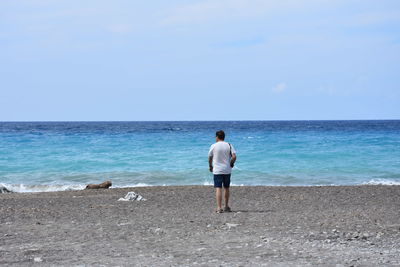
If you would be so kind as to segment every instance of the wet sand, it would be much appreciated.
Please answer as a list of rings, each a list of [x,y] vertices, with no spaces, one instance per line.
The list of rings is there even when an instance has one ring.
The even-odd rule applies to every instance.
[[[232,187],[231,213],[215,214],[214,190],[211,186],[151,187],[71,191],[65,192],[0,194],[0,265],[31,266],[71,265],[142,266],[169,266],[173,265],[196,266],[316,266],[400,266],[400,186],[387,186],[368,185],[364,186],[288,187]],[[143,202],[132,201],[128,202],[116,201],[130,191],[136,191],[148,200]]]

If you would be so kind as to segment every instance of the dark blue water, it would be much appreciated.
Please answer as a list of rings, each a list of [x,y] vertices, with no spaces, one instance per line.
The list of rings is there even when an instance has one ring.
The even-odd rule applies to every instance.
[[[98,183],[110,178],[116,186],[211,184],[213,178],[208,171],[207,154],[209,147],[214,141],[215,130],[224,129],[227,135],[227,141],[234,145],[238,154],[238,160],[232,176],[235,185],[345,185],[370,183],[391,184],[400,184],[400,120],[378,121],[234,121],[212,122],[0,122],[0,183],[17,191],[38,191],[61,190],[73,188],[78,189],[89,183]]]

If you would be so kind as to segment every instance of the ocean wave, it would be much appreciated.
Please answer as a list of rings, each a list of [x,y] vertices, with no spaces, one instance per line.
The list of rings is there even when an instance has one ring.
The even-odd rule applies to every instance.
[[[2,186],[13,192],[18,193],[26,193],[31,192],[29,193],[42,192],[50,192],[63,191],[76,190],[80,190],[85,189],[86,185],[79,184],[65,185],[38,185],[16,184],[7,184],[1,183],[0,188]]]
[[[369,181],[362,184],[371,185],[400,185],[400,181],[399,180],[385,179],[373,179]]]
[[[38,185],[20,184],[12,184],[0,183],[0,188],[3,187],[10,191],[14,193],[31,193],[48,192],[67,191],[78,190],[82,190],[86,188],[86,185],[82,184],[68,184],[63,185],[59,184],[48,185],[42,184]],[[142,187],[165,186],[169,186],[169,184],[156,184],[138,183],[133,184],[117,185],[118,186],[113,185],[112,188],[121,188]],[[197,185],[213,186],[213,183],[209,182],[210,181],[206,181],[202,184]],[[244,184],[239,184],[231,183],[231,186],[244,186]],[[170,185],[176,185],[175,183]],[[183,187],[186,184],[182,184]],[[189,185],[195,185],[194,183]]]
[[[66,191],[77,190],[82,190],[86,188],[86,184],[65,184],[63,185],[59,184],[47,185],[43,184],[39,185],[17,184],[10,184],[0,183],[0,188],[4,187],[10,191],[16,193],[26,193],[49,192]],[[130,184],[118,186],[111,186],[114,188],[119,188],[140,187],[163,186],[167,184],[154,185],[145,183],[136,183],[134,184]]]
[[[65,191],[78,190],[82,190],[86,188],[86,184],[38,184],[34,185],[26,184],[14,184],[0,183],[0,188],[3,187],[14,193],[25,193],[48,192]],[[112,188],[119,188],[142,187],[162,186],[191,185],[195,185],[214,186],[213,181],[206,180],[202,183],[197,184],[193,183],[187,184],[164,184],[151,184],[139,182],[139,183],[126,184],[122,184],[113,185]],[[241,184],[231,183],[231,186],[235,187],[236,186],[312,186],[338,186],[341,184],[294,184],[290,185],[276,184],[267,184],[263,183],[255,184],[247,184],[239,183]],[[386,179],[372,179],[366,182],[358,183],[358,185],[400,185],[400,180]],[[352,184],[346,184],[349,185],[357,185],[357,183]]]

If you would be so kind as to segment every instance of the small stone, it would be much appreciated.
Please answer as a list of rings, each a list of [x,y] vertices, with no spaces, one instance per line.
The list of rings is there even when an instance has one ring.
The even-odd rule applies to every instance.
[[[41,257],[34,257],[34,262],[42,262],[43,261]]]

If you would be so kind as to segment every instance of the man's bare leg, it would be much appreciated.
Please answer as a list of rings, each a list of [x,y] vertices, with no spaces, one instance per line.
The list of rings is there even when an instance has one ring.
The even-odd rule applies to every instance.
[[[216,194],[217,210],[223,209],[222,208],[222,188],[216,188]]]
[[[230,194],[229,188],[224,188],[224,193],[225,203],[225,207],[229,207],[229,192]]]

